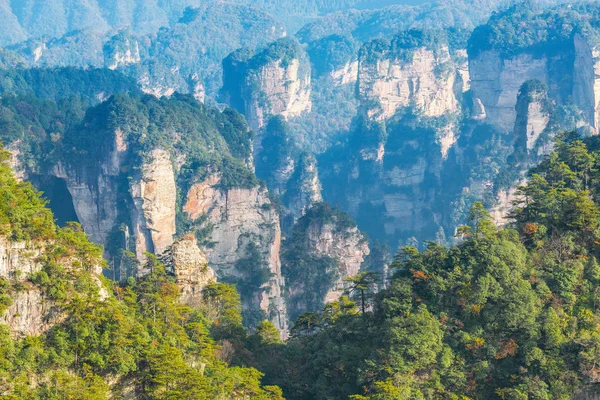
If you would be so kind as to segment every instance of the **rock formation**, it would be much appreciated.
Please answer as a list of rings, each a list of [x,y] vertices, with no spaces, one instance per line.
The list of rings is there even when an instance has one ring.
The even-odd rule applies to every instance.
[[[253,242],[259,251],[264,265],[268,267],[271,277],[258,294],[253,303],[244,306],[260,308],[282,333],[287,331],[287,314],[283,294],[284,281],[281,272],[280,252],[281,242],[281,233],[278,213],[270,201],[267,190],[262,187],[223,189],[219,188],[220,176],[214,175],[200,183],[194,184],[186,195],[183,210],[191,221],[199,221],[204,216],[203,226],[209,229],[206,241],[209,245],[204,247],[209,264],[215,271],[219,279],[239,277],[240,271],[236,270],[236,262],[245,258],[248,245]]]
[[[575,58],[573,72],[573,90],[572,94],[574,103],[579,104],[584,114],[586,120],[597,133],[600,128],[600,47],[591,45],[589,40],[577,33],[574,38]]]
[[[55,166],[53,173],[57,178],[64,179],[68,189],[73,199],[73,204],[79,221],[82,225],[91,241],[103,245],[107,243],[108,236],[117,221],[118,213],[118,179],[121,172],[121,167],[127,156],[127,147],[121,130],[117,129],[114,133],[114,138],[108,147],[108,152],[101,157],[101,162],[77,165],[62,161]]]
[[[132,212],[133,232],[136,238],[136,252],[139,259],[143,258],[143,252],[162,254],[173,242],[173,238],[176,232],[176,226],[175,222],[176,216],[177,188],[175,182],[175,176],[169,151],[156,149],[148,155],[149,161],[142,164],[140,180],[130,182],[130,190],[134,205]]]
[[[537,79],[545,83],[548,82],[546,57],[536,58],[532,55],[527,53],[519,54],[509,58],[504,58],[499,51],[491,50],[483,52],[477,56],[469,59],[469,68],[473,101],[481,108],[473,115],[505,132],[509,132],[513,129],[516,118],[515,106],[520,88],[528,80]]]
[[[288,284],[287,293],[289,312],[292,320],[305,312],[311,312],[320,311],[324,304],[337,300],[348,287],[344,279],[358,274],[365,258],[370,252],[368,241],[362,232],[360,232],[349,215],[333,209],[325,203],[317,203],[307,211],[305,215],[299,219],[294,228],[291,237],[287,239],[284,246],[285,276]]]
[[[126,67],[130,65],[137,64],[141,62],[139,43],[135,38],[125,33],[121,33],[113,38],[104,46],[104,63],[106,67],[112,70]]]
[[[449,113],[457,112],[459,107],[455,92],[457,69],[452,59],[447,45],[435,39],[421,38],[422,33],[416,31],[411,34],[423,42],[416,47],[413,42],[404,41],[404,37],[398,37],[389,45],[376,41],[365,46],[361,51],[358,75],[358,91],[361,104],[371,119],[383,120],[392,117],[401,109],[411,109],[415,112],[430,117],[436,117]]]
[[[288,183],[288,188],[283,198],[284,203],[294,219],[294,221],[303,215],[307,209],[315,204],[323,201],[322,194],[322,187],[319,179],[317,161],[313,154],[307,153],[303,153],[300,158],[296,168]]]
[[[45,295],[39,287],[28,281],[30,277],[41,270],[43,266],[40,260],[47,244],[36,242],[12,242],[5,237],[0,236],[0,278],[22,287],[18,290],[11,290],[12,303],[0,318],[0,322],[9,326],[12,335],[19,337],[30,336],[36,336],[44,333],[64,319],[63,313],[57,305]],[[108,293],[96,277],[96,282],[100,290],[100,302],[108,297]],[[98,265],[93,268],[93,273],[97,276],[101,274],[102,268]]]
[[[181,299],[182,303],[192,306],[196,306],[200,303],[202,298],[201,294],[204,288],[210,283],[216,281],[215,271],[209,267],[207,258],[205,254],[199,247],[196,239],[193,234],[188,234],[174,243],[169,249],[162,259],[165,264],[171,271],[175,275],[177,284],[181,289]]]
[[[311,110],[312,104],[310,97],[311,93],[311,84],[310,65],[303,51],[298,44],[288,38],[276,42],[259,54],[254,55],[246,50],[237,51],[224,60],[224,78],[223,97],[230,105],[245,115],[251,127],[255,129],[261,129],[267,123],[270,117],[279,115],[287,119],[299,116]]]
[[[523,146],[528,153],[534,149],[539,138],[550,122],[551,106],[549,98],[548,100],[547,90],[544,84],[537,80],[532,80],[524,83],[520,89],[516,105],[516,119],[514,131],[517,144]]]
[[[326,256],[336,261],[337,266],[336,277],[335,281],[325,296],[324,302],[327,303],[337,300],[344,292],[349,285],[343,279],[357,275],[360,271],[360,268],[365,258],[370,252],[366,238],[356,227],[349,228],[341,231],[334,223],[328,223],[322,224],[317,223],[310,225],[308,231],[309,251],[319,256]]]
[[[552,44],[547,44],[544,51],[530,51],[526,49],[507,54],[498,49],[491,49],[472,51],[469,55],[469,68],[474,111],[473,116],[495,127],[502,132],[511,132],[517,117],[515,106],[520,88],[525,82],[536,79],[549,87],[548,95],[558,104],[567,104],[571,102],[584,112],[585,120],[588,126],[596,131],[598,125],[600,110],[600,51],[589,43],[592,39],[578,34],[567,44],[563,43],[559,52]]]

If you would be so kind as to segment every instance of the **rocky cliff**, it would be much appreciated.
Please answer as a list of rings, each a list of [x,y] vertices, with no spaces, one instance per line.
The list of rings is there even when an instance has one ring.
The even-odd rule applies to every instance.
[[[345,213],[335,210],[325,203],[318,203],[306,211],[305,215],[300,218],[294,227],[291,237],[287,239],[284,245],[284,274],[288,283],[287,296],[289,311],[292,321],[304,312],[311,312],[320,311],[324,304],[337,300],[347,288],[347,283],[343,280],[359,273],[363,262],[370,252],[368,241],[363,233],[359,231],[351,217]]]
[[[342,230],[334,223],[315,223],[308,227],[308,244],[309,250],[318,256],[326,256],[334,260],[337,265],[336,278],[324,298],[324,304],[337,300],[344,292],[348,288],[348,284],[343,279],[357,275],[365,258],[370,252],[366,238],[356,227],[349,228]]]
[[[306,212],[312,206],[323,201],[322,194],[322,188],[318,173],[318,168],[317,161],[314,155],[309,153],[303,153],[300,158],[293,174],[288,182],[288,187],[283,197],[283,201],[289,213],[292,215],[294,222]]]
[[[195,236],[188,234],[174,243],[162,257],[162,260],[170,271],[175,275],[177,284],[181,289],[181,302],[190,306],[197,306],[201,303],[202,297],[202,292],[207,285],[217,280],[213,269],[209,267],[208,260],[205,254],[199,247]]]
[[[118,129],[114,133],[112,142],[108,146],[108,152],[101,157],[101,162],[76,164],[65,161],[59,161],[52,171],[53,175],[65,181],[73,201],[78,220],[82,225],[91,241],[105,245],[118,217],[118,208],[119,176],[127,155],[127,148],[122,131]]]
[[[263,128],[271,117],[280,115],[286,119],[297,117],[310,111],[312,107],[311,96],[311,80],[310,65],[303,51],[297,43],[290,39],[283,39],[276,42],[260,53],[255,55],[247,50],[237,51],[224,60],[224,84],[222,95],[225,101],[245,115],[251,127],[257,129]]]
[[[545,83],[548,83],[548,61],[546,57],[537,58],[530,54],[519,54],[509,58],[504,58],[499,51],[489,50],[469,59],[469,68],[473,101],[475,105],[474,118],[484,121],[498,128],[503,132],[510,132],[514,127],[516,116],[515,106],[520,88],[528,80],[537,79]]]
[[[591,40],[577,33],[574,38],[575,59],[574,63],[573,76],[574,81],[572,94],[574,103],[579,105],[584,114],[586,120],[597,134],[600,128],[600,46],[590,44]]]
[[[7,324],[15,336],[36,335],[43,333],[60,320],[60,314],[51,302],[43,301],[41,290],[33,285],[24,285],[24,289],[14,294],[12,303],[4,314],[0,316],[0,322]],[[42,254],[43,248],[38,245],[21,242],[11,242],[4,237],[0,237],[0,278],[13,282],[23,284],[27,277],[41,270],[42,265],[37,259]]]
[[[547,127],[550,121],[552,106],[550,99],[548,98],[547,87],[538,80],[532,80],[524,83],[520,89],[515,107],[516,115],[516,119],[514,129],[515,139],[518,145],[525,149],[529,153],[533,151],[541,135]]]
[[[593,35],[575,34],[566,39],[536,43],[531,46],[506,52],[504,49],[491,47],[482,49],[472,44],[469,53],[469,68],[473,105],[473,117],[495,127],[501,132],[511,132],[517,118],[515,106],[521,86],[527,81],[537,80],[548,86],[548,96],[558,105],[572,104],[583,111],[586,123],[593,131],[597,130],[600,107],[600,52],[594,44]],[[476,41],[474,34],[472,42]]]
[[[142,259],[144,251],[156,254],[161,254],[173,243],[173,239],[176,232],[176,213],[177,191],[174,172],[170,153],[162,149],[155,149],[147,156],[148,160],[142,164],[140,180],[131,180],[130,185],[130,191],[134,206],[131,211],[133,231],[136,239],[136,244],[135,248],[138,258]]]
[[[10,293],[11,301],[6,311],[0,315],[0,323],[7,324],[13,336],[20,337],[41,335],[57,324],[64,320],[64,310],[44,292],[43,288],[31,281],[32,277],[43,269],[48,256],[44,254],[52,244],[41,242],[14,242],[0,235],[0,280],[4,280],[11,286]],[[98,263],[90,267],[96,284],[100,288],[98,301],[102,301],[108,297],[108,292],[97,277],[102,273],[102,268]],[[63,256],[61,262],[67,268],[81,268],[80,262]]]
[[[138,40],[131,35],[127,35],[124,31],[110,39],[108,43],[105,44],[103,49],[104,57],[104,65],[109,69],[114,70],[136,64],[141,62],[140,48]]]
[[[248,284],[242,294],[244,310],[271,319],[285,336],[288,322],[283,293],[284,281],[282,277],[280,257],[281,235],[279,212],[271,201],[268,191],[258,182],[251,169],[251,134],[240,115],[230,110],[221,113],[217,110],[206,108],[189,96],[169,99],[114,99],[99,106],[90,115],[102,115],[106,111],[110,116],[87,122],[88,132],[73,132],[76,137],[70,139],[79,146],[53,169],[54,176],[64,181],[79,221],[92,240],[105,246],[105,255],[116,271],[112,276],[125,278],[123,271],[134,270],[123,264],[122,251],[134,252],[141,266],[145,265],[146,253],[168,256],[174,272],[182,286],[184,300],[191,303],[203,284],[214,275],[206,269],[206,262],[219,278],[231,283]],[[153,119],[149,114],[132,114],[131,110],[147,111],[144,101],[162,109],[163,115],[172,115],[169,124],[158,126],[162,121]],[[187,239],[174,242],[176,237],[195,233],[199,240],[198,244]],[[138,118],[133,125],[126,122],[133,115]],[[90,145],[84,140],[90,137],[98,139]],[[95,149],[94,156],[89,156],[88,145]],[[183,261],[181,269],[176,261],[179,255]],[[149,272],[136,267],[140,276]],[[170,124],[173,120],[178,124],[175,130]],[[145,146],[147,139],[154,145]],[[156,146],[160,140],[165,145]]]
[[[248,256],[249,246],[256,247],[258,255],[257,265],[253,265],[252,269],[267,267],[269,278],[258,288],[253,288],[251,301],[243,305],[248,309],[261,309],[281,332],[287,332],[287,313],[283,295],[284,280],[281,273],[280,249],[281,245],[281,232],[278,212],[270,201],[267,190],[262,187],[223,189],[219,187],[221,176],[213,175],[204,181],[193,185],[187,193],[183,210],[191,221],[198,221],[208,232],[205,239],[207,244],[204,248],[209,264],[215,271],[220,280],[233,280],[247,278],[244,271],[240,271],[237,264]]]
[[[396,37],[390,44],[378,41],[367,44],[361,51],[358,69],[358,94],[362,105],[369,117],[381,120],[387,119],[395,115],[399,110],[410,109],[414,112],[429,117],[435,117],[450,113],[456,113],[460,107],[455,94],[455,85],[457,81],[457,67],[453,61],[446,43],[429,33],[412,30],[409,34]]]

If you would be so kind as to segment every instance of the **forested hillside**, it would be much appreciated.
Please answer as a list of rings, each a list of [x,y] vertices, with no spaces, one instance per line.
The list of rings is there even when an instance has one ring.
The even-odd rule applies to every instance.
[[[39,256],[21,254],[21,268],[28,257],[35,257],[35,270],[26,275],[18,268],[10,272],[11,264],[3,258],[0,274],[0,312],[10,321],[32,317],[15,315],[18,311],[43,312],[50,304],[46,331],[26,337],[10,330],[7,325],[0,325],[0,394],[11,399],[106,399],[127,394],[136,398],[171,399],[228,399],[237,398],[282,399],[281,390],[275,387],[260,387],[261,373],[253,369],[229,366],[223,348],[215,341],[234,332],[244,338],[246,334],[241,324],[241,307],[239,297],[234,288],[223,284],[210,284],[204,293],[204,307],[193,309],[179,303],[180,290],[157,257],[149,257],[148,264],[151,273],[140,279],[131,278],[121,284],[98,277],[98,269],[108,265],[102,259],[102,248],[89,242],[78,223],[59,228],[54,223],[52,214],[45,206],[45,202],[30,184],[17,182],[7,164],[9,153],[0,149],[0,241],[3,255],[10,255],[11,248],[25,242],[28,250],[43,249]],[[24,297],[30,299],[25,308],[18,306]],[[31,326],[35,330],[44,329],[40,326]],[[40,292],[39,299],[31,296]]]
[[[50,37],[60,37],[70,32],[80,30],[90,30],[100,32],[127,27],[139,34],[155,33],[161,27],[168,26],[178,21],[186,7],[201,7],[212,2],[204,0],[150,1],[146,0],[108,1],[90,0],[79,2],[60,0],[51,2],[40,0],[17,0],[0,4],[0,14],[4,23],[0,35],[0,45],[13,44],[29,38]],[[283,1],[262,0],[258,1],[235,0],[231,3],[251,5],[264,10],[286,23],[295,31],[308,21],[326,13],[353,8],[374,8],[394,4],[417,4],[423,0],[345,0],[327,1],[323,0]]]
[[[597,400],[600,396],[600,8],[598,1],[536,0],[230,0],[0,0],[0,203],[0,397],[11,399],[83,399],[502,400]]]
[[[591,395],[599,378],[597,364],[600,354],[600,312],[598,308],[600,291],[599,243],[600,199],[600,141],[596,138],[582,141],[574,134],[566,134],[556,143],[556,150],[531,172],[528,184],[519,188],[513,212],[514,224],[498,230],[480,203],[475,203],[469,215],[469,224],[458,229],[461,244],[448,248],[430,241],[422,252],[411,246],[401,249],[392,265],[394,272],[385,289],[377,294],[375,283],[382,278],[367,272],[353,278],[349,296],[328,305],[321,313],[310,313],[300,316],[292,330],[292,338],[285,344],[272,344],[266,348],[255,347],[256,363],[266,374],[266,382],[280,384],[289,399],[326,399],[330,398],[375,399],[432,399],[443,398],[466,399],[567,399],[582,391]]]

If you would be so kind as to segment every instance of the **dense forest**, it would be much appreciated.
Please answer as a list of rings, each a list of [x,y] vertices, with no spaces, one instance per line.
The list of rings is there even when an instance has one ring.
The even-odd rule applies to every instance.
[[[304,314],[297,319],[289,342],[264,345],[250,344],[255,364],[266,373],[265,382],[280,385],[288,399],[331,399],[335,398],[370,399],[468,399],[556,399],[567,398],[599,380],[597,362],[600,356],[600,313],[598,309],[600,290],[599,244],[600,190],[600,141],[596,138],[582,141],[574,134],[565,134],[556,142],[556,150],[531,172],[528,184],[519,188],[519,198],[513,210],[514,223],[508,228],[497,228],[480,202],[474,204],[469,217],[470,223],[457,231],[462,243],[450,248],[430,241],[424,251],[407,246],[398,253],[392,266],[395,272],[383,290],[376,292],[379,276],[367,271],[352,279],[348,296],[328,305],[322,312]]]
[[[0,398],[45,400],[74,399],[481,400],[595,400],[600,396],[600,7],[597,2],[470,0],[149,0],[10,0],[0,6],[0,114]]]
[[[100,247],[89,243],[76,223],[57,229],[51,213],[30,184],[17,182],[7,165],[8,155],[2,151],[0,220],[3,236],[9,240],[47,243],[42,270],[23,281],[3,278],[1,302],[5,310],[26,285],[37,286],[65,319],[43,336],[15,340],[3,327],[0,376],[3,393],[16,398],[105,398],[110,389],[103,378],[114,376],[148,398],[227,398],[233,392],[237,397],[307,399],[489,398],[526,399],[568,398],[598,380],[600,268],[597,261],[600,238],[600,139],[582,140],[574,133],[560,135],[553,152],[530,173],[528,184],[519,188],[512,216],[515,222],[508,228],[497,228],[480,202],[473,205],[468,224],[458,229],[460,244],[447,248],[431,241],[423,251],[408,246],[399,251],[392,266],[395,272],[382,290],[376,290],[383,277],[368,271],[351,278],[347,295],[327,305],[322,312],[299,315],[286,344],[269,322],[260,323],[252,335],[241,326],[240,299],[234,287],[216,283],[205,288],[202,306],[196,310],[178,303],[179,290],[159,259],[149,257],[150,275],[118,284],[93,277],[94,267],[103,265]],[[39,384],[31,384],[31,373],[38,377]]]

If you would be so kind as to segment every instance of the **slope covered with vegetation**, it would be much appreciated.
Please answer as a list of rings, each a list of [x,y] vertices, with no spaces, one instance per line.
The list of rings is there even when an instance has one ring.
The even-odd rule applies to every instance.
[[[267,382],[280,384],[287,399],[306,399],[351,398],[356,399],[427,399],[438,398],[461,399],[569,399],[583,390],[592,391],[600,380],[597,364],[600,354],[600,269],[598,263],[600,236],[600,141],[596,138],[582,141],[570,133],[558,141],[554,152],[531,174],[527,185],[519,188],[519,199],[514,208],[514,225],[498,230],[480,202],[475,204],[470,215],[470,224],[459,229],[462,244],[447,248],[431,242],[423,252],[411,247],[403,248],[393,264],[395,272],[384,290],[375,294],[374,276],[367,272],[355,279],[351,296],[330,304],[319,314],[305,314],[298,319],[287,344],[275,344],[256,350],[257,362],[266,373]],[[356,303],[364,294],[371,306],[363,313]]]
[[[149,259],[150,275],[137,280],[131,278],[122,286],[97,278],[93,271],[96,266],[103,265],[101,248],[89,242],[76,223],[60,229],[54,224],[52,214],[45,206],[45,202],[30,184],[17,182],[8,166],[9,153],[0,150],[0,235],[3,240],[45,243],[45,249],[39,260],[41,270],[27,277],[24,283],[0,279],[0,312],[4,313],[18,294],[33,287],[42,291],[45,302],[51,302],[62,316],[60,323],[41,336],[31,337],[14,337],[7,325],[0,325],[0,395],[12,399],[108,399],[128,393],[138,398],[167,399],[231,399],[235,398],[282,399],[280,388],[260,386],[261,373],[254,369],[228,366],[227,344],[217,345],[214,340],[234,332],[243,339],[247,334],[241,324],[241,309],[239,297],[234,288],[223,284],[211,284],[203,294],[203,306],[195,310],[178,303],[180,291],[161,263],[154,256]]]

